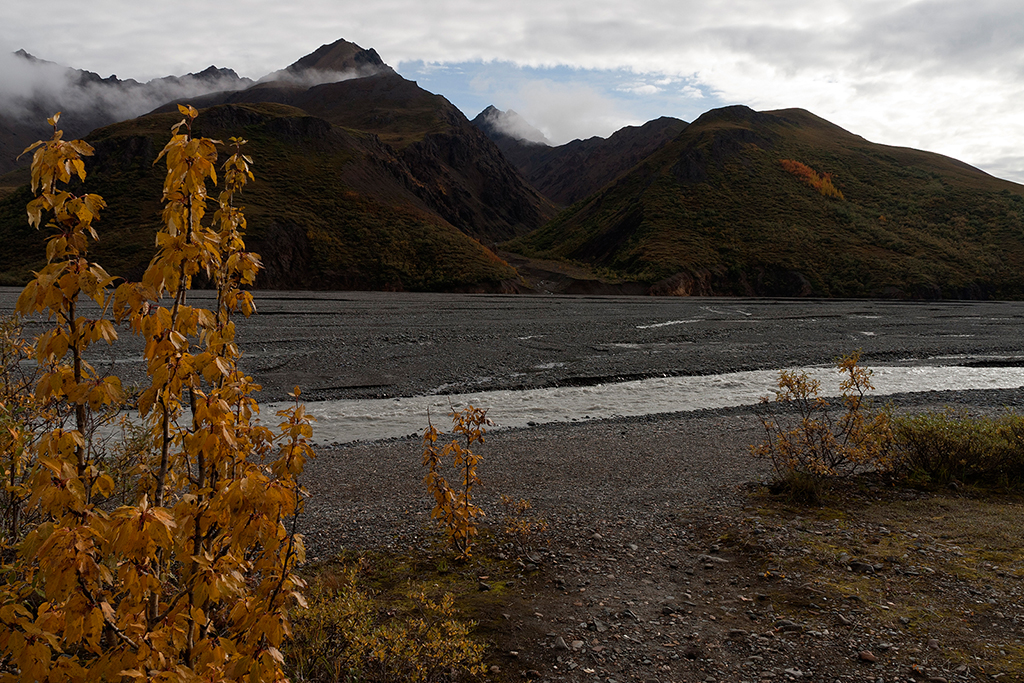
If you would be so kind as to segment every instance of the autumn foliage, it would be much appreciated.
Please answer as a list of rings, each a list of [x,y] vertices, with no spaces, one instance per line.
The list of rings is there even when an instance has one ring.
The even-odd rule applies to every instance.
[[[303,504],[298,477],[311,454],[309,421],[301,404],[280,412],[277,431],[259,423],[254,381],[239,370],[233,315],[253,313],[253,300],[241,287],[253,283],[260,259],[244,250],[245,217],[233,200],[252,176],[240,139],[233,139],[219,195],[207,195],[217,181],[219,142],[191,136],[195,108],[179,107],[184,116],[157,160],[165,160],[163,227],[157,236],[157,252],[140,283],[118,283],[87,255],[104,202],[98,195],[73,193],[86,178],[84,160],[93,150],[84,141],[64,141],[53,116],[54,137],[33,145],[32,188],[36,195],[27,208],[29,223],[47,228],[47,264],[23,290],[16,308],[21,316],[47,316],[52,325],[28,347],[9,329],[0,339],[5,356],[0,399],[0,446],[6,484],[0,595],[0,680],[276,681],[284,679],[281,644],[290,634],[289,606],[303,601],[294,569],[305,553],[293,523]],[[133,398],[142,435],[131,442],[129,459],[109,435],[118,412],[131,406],[117,377],[102,374],[87,361],[90,345],[117,342],[119,324],[143,338],[149,380]],[[214,311],[190,305],[187,295],[195,276],[203,276],[218,292]],[[25,357],[38,363],[38,373],[27,382],[16,371]],[[127,461],[133,464],[129,472],[114,469]],[[119,487],[124,505],[112,498]],[[210,221],[207,203],[217,206]]]
[[[818,174],[814,169],[807,165],[797,161],[787,159],[783,159],[779,161],[785,170],[826,197],[841,200],[845,199],[842,192],[833,185],[831,173]]]
[[[752,447],[754,457],[769,459],[780,480],[792,482],[801,478],[819,479],[852,474],[868,470],[885,472],[893,469],[895,454],[891,419],[888,411],[871,411],[865,396],[873,387],[870,380],[871,371],[859,366],[859,352],[839,359],[836,369],[842,377],[839,401],[820,396],[820,383],[803,372],[781,370],[774,400],[767,397],[762,398],[762,406],[768,408],[773,405],[791,409],[787,411],[762,410],[761,421],[765,431],[765,441]]]
[[[477,534],[475,519],[484,515],[483,511],[472,502],[472,490],[480,482],[475,470],[482,458],[472,450],[475,443],[484,443],[486,426],[492,424],[486,416],[486,410],[471,405],[460,411],[452,410],[453,436],[450,442],[442,446],[438,443],[441,433],[430,423],[423,436],[424,449],[422,463],[429,470],[423,481],[436,500],[432,515],[444,528],[450,543],[460,557],[467,558],[471,556],[472,537]],[[450,456],[458,477],[455,485],[450,484],[441,473],[442,464]]]

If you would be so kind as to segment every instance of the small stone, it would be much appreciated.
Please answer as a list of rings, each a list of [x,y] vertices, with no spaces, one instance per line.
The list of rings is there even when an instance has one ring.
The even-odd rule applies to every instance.
[[[593,630],[599,633],[607,632],[607,625],[606,625],[595,617],[592,621]]]
[[[859,659],[864,662],[873,663],[877,661],[877,657],[869,650],[864,650],[859,652]]]
[[[571,644],[572,650],[579,650],[583,648],[585,643],[581,640],[574,640]]]
[[[784,670],[786,674],[794,678],[800,678],[804,675],[802,671],[798,669],[792,668],[788,668]]]
[[[927,648],[934,650],[938,650],[940,646],[938,639],[932,638],[927,641]]]
[[[703,562],[707,564],[712,564],[716,563],[721,564],[729,563],[729,560],[720,557],[704,554],[702,554],[697,557],[698,562]]]
[[[523,675],[525,678],[532,679],[538,679],[541,677],[541,673],[537,670],[533,669],[529,669],[524,672]]]
[[[501,671],[500,667],[496,665],[493,665],[489,667],[489,671],[493,674],[497,674]]]
[[[747,631],[740,629],[730,629],[727,634],[727,638],[730,640],[743,640],[748,636]]]
[[[603,536],[599,533],[595,533],[591,536],[591,540],[598,541],[599,541],[603,540]]]
[[[492,589],[491,585],[485,582],[481,581],[480,581],[478,585],[478,590],[481,591],[489,591]]]
[[[568,650],[569,648],[564,639],[560,636],[555,638],[554,645],[555,649],[562,650]]]

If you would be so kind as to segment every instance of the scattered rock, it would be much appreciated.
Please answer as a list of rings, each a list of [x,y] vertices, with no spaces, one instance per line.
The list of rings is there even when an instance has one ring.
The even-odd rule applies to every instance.
[[[563,637],[559,636],[555,638],[554,645],[555,649],[562,650],[568,650],[569,648],[565,641]]]
[[[729,560],[716,556],[709,555],[705,554],[701,554],[697,556],[697,560],[706,564],[726,564],[730,562]]]
[[[861,661],[869,663],[873,663],[877,661],[877,656],[868,650],[860,651],[858,656]]]

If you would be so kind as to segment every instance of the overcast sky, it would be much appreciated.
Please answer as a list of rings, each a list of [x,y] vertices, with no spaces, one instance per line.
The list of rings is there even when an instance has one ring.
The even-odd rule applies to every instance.
[[[140,80],[201,70],[211,64],[233,68],[242,76],[259,78],[340,37],[377,50],[383,60],[430,91],[443,94],[471,118],[489,104],[517,111],[556,143],[594,135],[606,136],[620,127],[667,115],[690,121],[712,107],[740,103],[761,110],[800,106],[872,141],[936,151],[965,161],[994,174],[1024,183],[1024,0],[608,0],[577,2],[558,0],[378,0],[357,2],[321,0],[186,0],[179,2],[144,0],[4,0],[0,45],[6,53],[21,48],[41,58],[107,75]]]

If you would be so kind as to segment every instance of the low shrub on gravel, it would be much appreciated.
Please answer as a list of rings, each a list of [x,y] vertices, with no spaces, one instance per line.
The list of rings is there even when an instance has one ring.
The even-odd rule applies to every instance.
[[[408,584],[401,603],[386,604],[383,598],[357,585],[358,565],[339,571],[322,571],[310,585],[307,607],[293,609],[294,637],[287,654],[293,670],[289,672],[295,681],[386,681],[397,680],[426,683],[472,677],[483,672],[482,658],[485,647],[471,638],[470,633],[475,623],[458,618],[451,592],[432,599],[421,589]]]
[[[845,476],[868,470],[889,471],[893,466],[893,443],[890,411],[873,411],[864,395],[874,387],[870,381],[871,371],[859,366],[859,351],[838,359],[837,368],[843,379],[840,384],[842,395],[838,400],[820,396],[820,383],[803,372],[781,371],[774,400],[764,396],[761,404],[767,408],[759,415],[766,434],[765,442],[752,446],[753,456],[770,459],[779,481],[794,497],[806,500],[817,499],[823,479]]]
[[[947,410],[943,412],[931,412],[897,417],[893,423],[893,434],[898,454],[898,471],[902,480],[913,483],[936,484],[948,484],[956,481],[973,485],[1018,488],[1024,483],[1024,416],[1014,413],[1008,413],[995,417],[975,417]]]
[[[875,411],[864,395],[873,388],[870,382],[871,371],[858,366],[859,353],[840,358],[836,366],[843,376],[840,399],[820,397],[820,383],[803,373],[781,370],[774,401],[764,396],[760,418],[766,434],[765,442],[751,446],[753,456],[770,459],[776,476],[775,492],[783,492],[793,499],[809,502],[820,500],[824,481],[861,473],[881,474],[902,485],[922,485],[960,483],[986,487],[1018,488],[1024,485],[1024,416],[1009,412],[997,417],[969,415],[948,410],[896,416],[890,407]]]

